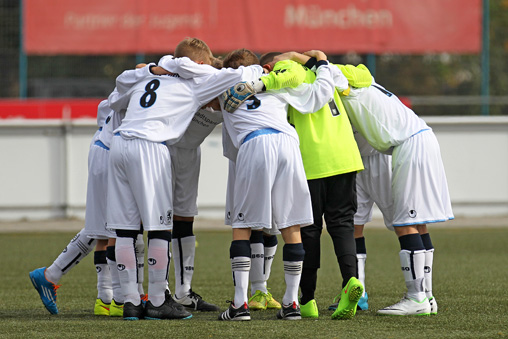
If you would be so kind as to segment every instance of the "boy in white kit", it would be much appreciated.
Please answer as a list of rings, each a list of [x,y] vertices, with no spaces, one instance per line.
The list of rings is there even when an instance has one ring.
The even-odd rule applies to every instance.
[[[239,70],[228,70],[195,79],[182,79],[179,74],[157,76],[149,71],[150,67],[141,70],[125,72],[117,78],[118,95],[109,96],[110,107],[115,110],[127,109],[122,125],[116,130],[111,147],[108,188],[110,206],[108,210],[108,227],[117,231],[116,256],[122,287],[125,293],[124,319],[135,320],[142,318],[159,319],[187,318],[192,315],[175,302],[167,290],[167,273],[170,257],[169,246],[173,221],[171,159],[165,143],[170,145],[178,141],[187,128],[195,112],[237,82],[244,76],[254,79],[259,79],[261,67],[250,67]],[[149,299],[144,310],[137,292],[135,271],[136,263],[133,240],[139,230],[139,225],[142,220],[144,229],[148,231]],[[175,56],[180,57],[187,56],[184,61],[192,60],[196,63],[205,63],[204,69],[211,68],[212,54],[207,45],[199,39],[185,39],[176,47]],[[178,62],[183,60],[168,58]]]
[[[301,319],[298,298],[298,289],[304,253],[299,230],[301,226],[312,224],[312,210],[301,157],[298,146],[298,136],[286,119],[288,103],[304,111],[313,111],[318,109],[329,101],[333,92],[330,82],[326,57],[323,53],[318,75],[318,81],[312,86],[303,85],[292,90],[283,90],[253,96],[238,108],[234,114],[224,113],[224,125],[232,143],[238,151],[234,168],[234,204],[231,215],[233,238],[230,249],[230,255],[235,291],[235,297],[229,308],[219,316],[219,320],[250,320],[247,295],[251,262],[251,250],[249,238],[252,230],[263,230],[280,231],[285,242],[283,256],[286,285],[286,291],[282,299],[282,307],[277,314],[278,319]],[[248,50],[238,50],[231,53],[224,61],[225,66],[249,65],[259,63],[257,57]],[[303,64],[307,59],[302,54],[296,58],[303,57]],[[242,80],[252,80],[246,77]]]
[[[428,315],[438,311],[432,293],[432,263],[434,250],[426,224],[454,219],[438,142],[430,127],[399,100],[395,95],[376,83],[373,78],[371,86],[364,88],[356,88],[351,84],[349,94],[341,97],[352,123],[355,128],[376,151],[392,154],[392,167],[391,190],[393,202],[393,214],[384,216],[387,223],[391,222],[399,239],[401,249],[399,256],[408,291],[401,301],[378,311],[379,315]],[[389,213],[390,206],[386,201],[380,205]],[[377,193],[386,199],[386,194],[382,192]],[[383,166],[380,160],[379,169]],[[389,178],[385,171],[385,178]]]

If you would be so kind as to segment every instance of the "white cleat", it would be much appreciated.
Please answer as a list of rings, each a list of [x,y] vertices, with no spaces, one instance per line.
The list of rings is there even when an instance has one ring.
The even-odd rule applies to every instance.
[[[402,300],[395,304],[382,309],[377,311],[378,315],[406,316],[426,316],[430,315],[431,311],[431,305],[428,298],[426,298],[420,302],[410,298],[405,295]]]
[[[433,315],[437,315],[438,307],[436,300],[434,296],[428,298],[431,306],[431,309],[430,314]]]

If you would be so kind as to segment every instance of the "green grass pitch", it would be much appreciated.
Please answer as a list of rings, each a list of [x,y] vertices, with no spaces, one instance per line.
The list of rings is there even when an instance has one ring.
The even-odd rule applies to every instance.
[[[216,313],[194,313],[193,319],[174,321],[145,321],[129,322],[119,319],[96,317],[92,314],[96,293],[96,277],[91,254],[61,280],[62,287],[58,291],[59,316],[50,315],[44,308],[28,277],[29,271],[50,264],[73,237],[74,233],[0,233],[1,282],[0,297],[0,338],[7,338],[497,338],[508,337],[508,228],[448,228],[436,226],[430,228],[433,242],[436,249],[434,268],[434,292],[439,308],[439,315],[427,317],[376,317],[376,310],[398,301],[406,291],[398,259],[399,245],[394,234],[386,230],[367,227],[365,231],[367,246],[366,288],[369,294],[370,310],[357,313],[354,319],[346,321],[330,320],[331,312],[326,309],[333,298],[340,290],[340,276],[329,236],[325,231],[322,238],[322,266],[319,272],[316,297],[320,313],[319,320],[284,321],[276,320],[276,311],[252,311],[252,322],[218,322]],[[233,290],[229,259],[230,231],[196,231],[198,243],[193,289],[208,301],[215,303],[226,309],[225,301],[233,297]],[[273,265],[269,286],[274,298],[281,300],[284,288],[281,256],[282,242],[279,239],[279,249]],[[174,271],[170,270],[170,287],[173,287]]]

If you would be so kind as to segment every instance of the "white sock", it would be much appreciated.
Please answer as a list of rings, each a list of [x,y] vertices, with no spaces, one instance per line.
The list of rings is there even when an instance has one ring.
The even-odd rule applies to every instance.
[[[265,287],[271,273],[271,269],[275,254],[277,250],[277,245],[269,247],[264,246],[264,260],[265,280]]]
[[[247,294],[249,281],[249,274],[251,265],[251,261],[250,257],[235,257],[231,259],[231,264],[234,284],[235,288],[234,305],[237,308],[243,305],[248,302]]]
[[[149,275],[148,294],[149,301],[156,307],[157,307],[163,304],[165,300],[165,291],[168,284],[168,274],[171,254],[170,251],[170,241],[158,238],[151,238],[148,242],[148,271]]]
[[[295,302],[298,306],[298,290],[300,282],[302,271],[303,261],[284,261],[284,270],[286,286],[286,290],[282,300],[283,305],[289,305]]]
[[[264,269],[265,265],[264,261],[264,247],[263,243],[250,243],[251,253],[251,265],[249,278],[251,285],[251,295],[254,295],[257,290],[261,291],[263,293],[267,293]]]
[[[358,269],[358,278],[364,287],[364,291],[362,295],[363,296],[365,296],[366,291],[365,284],[365,267],[367,254],[363,253],[357,253]]]
[[[420,302],[424,300],[426,296],[424,288],[424,276],[425,250],[413,251],[405,250],[401,250],[399,253],[400,261],[406,285],[408,290],[407,295],[411,298],[416,300]]]
[[[63,275],[70,271],[75,266],[94,249],[96,241],[93,239],[87,238],[85,234],[85,229],[83,228],[69,243],[67,246],[51,265],[46,269],[45,274],[47,280],[57,285]]]
[[[135,305],[139,305],[141,301],[137,285],[137,267],[135,249],[135,239],[128,237],[118,237],[116,241],[115,253],[122,293],[124,296],[124,302],[130,302]]]
[[[109,268],[111,277],[113,296],[112,298],[114,299],[116,304],[123,304],[125,299],[122,291],[120,281],[119,274],[117,266],[115,251],[115,246],[108,246],[107,251],[107,261]]]
[[[425,262],[424,271],[425,289],[426,295],[428,298],[433,297],[432,286],[432,276],[433,264],[434,248],[425,251]]]
[[[182,298],[186,296],[190,293],[192,279],[194,271],[194,265],[196,237],[194,235],[181,238],[172,238],[172,250],[175,273],[175,296],[178,298]]]
[[[109,268],[106,257],[106,250],[102,251],[95,251],[94,262],[96,268],[97,276],[97,292],[98,290],[97,298],[102,300],[104,303],[109,304],[113,296],[111,276]]]
[[[143,282],[144,284],[144,266],[145,246],[143,238],[143,233],[140,233],[137,238],[136,241],[135,247],[137,263],[137,275],[138,291],[140,295],[144,294]]]

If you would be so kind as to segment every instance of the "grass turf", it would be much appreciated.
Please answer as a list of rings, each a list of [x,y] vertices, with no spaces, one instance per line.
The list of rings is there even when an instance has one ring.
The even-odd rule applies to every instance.
[[[0,299],[0,337],[4,338],[119,338],[159,337],[178,338],[280,338],[284,337],[329,338],[499,338],[508,336],[508,295],[507,258],[508,228],[489,228],[467,229],[431,227],[432,240],[436,249],[434,263],[434,292],[439,308],[438,315],[429,317],[376,317],[376,310],[398,301],[406,291],[398,259],[399,245],[394,234],[384,229],[365,229],[368,255],[366,273],[366,288],[369,294],[369,311],[358,312],[354,319],[346,321],[331,320],[332,311],[327,309],[332,299],[340,290],[340,275],[329,236],[325,231],[322,238],[322,266],[319,272],[316,296],[320,313],[319,320],[284,321],[276,320],[276,311],[252,311],[252,322],[220,322],[216,320],[219,313],[194,313],[193,319],[174,321],[145,321],[129,322],[118,319],[92,316],[93,306],[96,296],[96,278],[92,254],[87,257],[59,282],[63,285],[58,291],[59,316],[50,315],[43,306],[28,277],[28,273],[35,268],[50,265],[74,235],[70,233],[0,233],[0,256],[2,260]],[[206,300],[227,309],[225,301],[233,296],[229,257],[230,231],[198,231],[197,235],[198,243],[193,289]],[[282,242],[279,239],[279,249],[275,258],[269,283],[271,293],[280,301],[284,290],[281,256]],[[174,272],[171,268],[169,287],[173,286]]]

